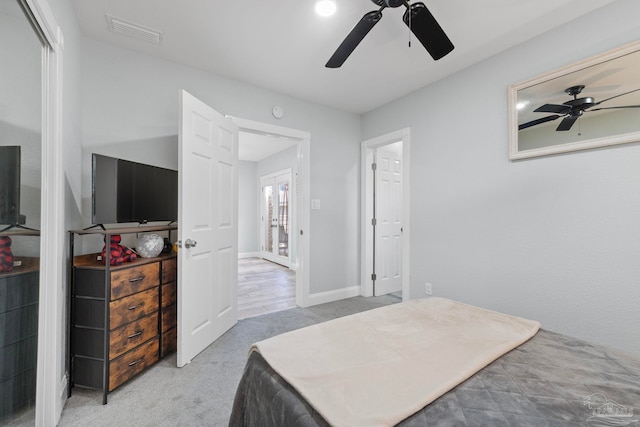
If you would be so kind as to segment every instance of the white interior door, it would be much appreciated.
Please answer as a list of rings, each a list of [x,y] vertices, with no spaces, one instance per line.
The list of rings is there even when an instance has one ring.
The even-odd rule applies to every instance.
[[[237,323],[237,200],[238,128],[230,120],[183,90],[180,97],[179,144],[179,223],[178,235],[182,246],[178,252],[179,261],[178,276],[178,330],[177,365],[182,367],[229,329]]]
[[[402,166],[401,162],[402,156],[401,147],[398,143],[376,149],[375,188],[375,246],[374,257],[375,279],[374,294],[377,296],[402,290]]]

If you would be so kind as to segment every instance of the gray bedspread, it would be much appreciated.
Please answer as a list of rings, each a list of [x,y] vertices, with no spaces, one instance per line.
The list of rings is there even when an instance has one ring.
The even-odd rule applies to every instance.
[[[401,427],[424,426],[536,426],[613,426],[628,425],[640,427],[640,359],[580,340],[547,331],[541,330],[532,339],[498,359],[461,384],[400,423]],[[258,353],[253,352],[250,356],[236,393],[229,426],[284,427],[296,427],[327,426],[326,422],[290,385],[274,372]],[[372,384],[372,387],[384,387],[384,384]]]

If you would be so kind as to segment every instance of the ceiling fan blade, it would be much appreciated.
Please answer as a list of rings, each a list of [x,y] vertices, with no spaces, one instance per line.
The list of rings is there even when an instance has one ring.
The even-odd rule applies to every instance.
[[[534,110],[534,112],[542,112],[562,114],[566,114],[570,113],[571,109],[570,107],[566,105],[550,104],[546,104]]]
[[[435,61],[445,56],[453,50],[454,46],[432,14],[422,2],[418,2],[410,5],[405,12],[402,19],[433,58]]]
[[[580,117],[576,115],[574,116],[569,115],[564,118],[556,129],[556,131],[569,131],[575,122],[575,121]]]
[[[604,107],[592,109],[589,110],[589,112],[601,110],[621,109],[634,108],[640,108],[640,105],[630,105],[628,106],[607,107]]]
[[[379,10],[366,13],[346,37],[326,64],[326,68],[339,68],[345,61],[362,40],[381,18],[383,7]]]
[[[596,105],[598,105],[615,98],[619,97],[632,93],[639,91],[640,91],[640,89],[636,89],[631,91],[630,91],[614,96],[603,100],[595,104]]]
[[[519,125],[519,130],[522,130],[536,125],[555,120],[563,116],[559,115],[550,115],[552,116],[548,116],[538,119]]]

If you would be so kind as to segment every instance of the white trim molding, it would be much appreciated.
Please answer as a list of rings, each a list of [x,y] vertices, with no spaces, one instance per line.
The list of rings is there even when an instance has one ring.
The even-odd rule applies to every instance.
[[[311,294],[308,297],[307,303],[307,307],[336,301],[349,298],[355,297],[360,295],[360,286],[351,286],[351,287],[328,291]]]
[[[256,258],[260,258],[261,256],[260,252],[242,252],[237,254],[239,259]]]
[[[41,202],[40,267],[36,406],[35,426],[49,426],[56,425],[60,417],[66,398],[66,390],[67,384],[66,373],[61,370],[66,353],[64,344],[66,327],[64,320],[65,295],[63,291],[65,284],[64,268],[66,252],[60,248],[66,241],[64,227],[64,183],[62,150],[63,80],[63,35],[46,0],[24,0],[45,40],[42,52],[42,157]]]

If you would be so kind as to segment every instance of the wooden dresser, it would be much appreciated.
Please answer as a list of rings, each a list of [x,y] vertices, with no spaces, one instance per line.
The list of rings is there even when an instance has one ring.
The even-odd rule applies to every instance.
[[[161,335],[161,357],[176,351],[177,341],[177,256],[163,260],[161,272],[162,273],[161,306]]]
[[[69,369],[71,385],[103,390],[103,403],[107,404],[107,394],[176,349],[177,325],[176,292],[177,258],[175,252],[152,258],[138,258],[134,261],[117,266],[106,266],[97,254],[75,256],[71,272],[70,303]],[[108,238],[112,234],[123,234],[110,230],[108,234],[102,231]]]

